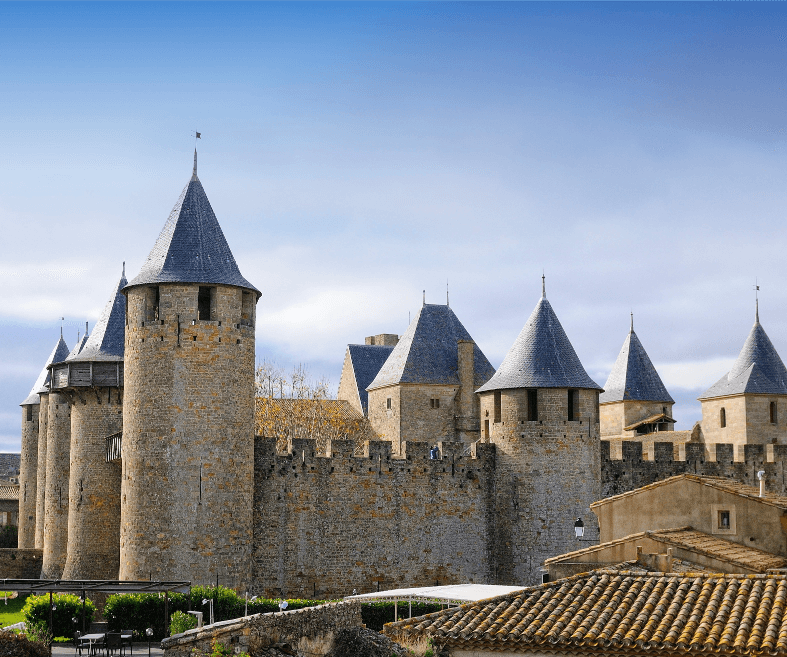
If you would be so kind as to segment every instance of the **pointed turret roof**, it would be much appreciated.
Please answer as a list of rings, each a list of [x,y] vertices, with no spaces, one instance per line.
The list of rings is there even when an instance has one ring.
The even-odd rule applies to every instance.
[[[739,394],[772,394],[787,395],[787,370],[759,321],[757,311],[755,322],[732,369],[703,394],[699,400]]]
[[[28,396],[20,405],[38,404],[40,401],[39,395],[45,393],[49,392],[48,387],[51,377],[51,373],[49,368],[52,364],[64,361],[69,353],[69,349],[66,344],[61,333],[58,341],[52,351]]]
[[[442,384],[459,385],[457,341],[473,339],[448,305],[424,304],[386,360],[367,390],[403,383]],[[479,348],[474,343],[474,385],[481,385],[494,373],[494,369]]]
[[[650,401],[674,403],[634,330],[633,324],[625,340],[621,350],[604,387],[604,391],[599,398],[600,403],[623,401],[627,400]]]
[[[259,297],[261,293],[242,276],[200,181],[197,176],[196,151],[193,175],[181,194],[140,272],[126,287],[162,283],[196,283],[232,285],[255,291]]]
[[[351,362],[360,401],[364,414],[368,414],[368,397],[367,388],[372,382],[393,350],[395,346],[349,344],[348,349],[349,358]]]
[[[519,335],[505,357],[500,367],[491,379],[476,392],[484,392],[501,389],[524,388],[567,388],[602,389],[587,374],[545,295],[542,287],[542,296]]]
[[[104,308],[100,317],[93,330],[82,349],[77,353],[70,354],[67,359],[70,362],[103,361],[122,361],[124,356],[125,326],[126,298],[122,291],[128,282],[123,272],[112,296]]]
[[[69,360],[78,355],[83,348],[88,339],[89,335],[87,321],[86,324],[86,329],[84,335],[80,338],[78,338],[78,341],[75,346],[71,351],[66,359]]]

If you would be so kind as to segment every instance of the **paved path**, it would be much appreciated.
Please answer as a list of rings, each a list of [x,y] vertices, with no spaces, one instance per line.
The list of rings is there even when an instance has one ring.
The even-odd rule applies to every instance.
[[[75,650],[73,646],[68,644],[53,644],[52,653],[52,657],[75,657]],[[133,645],[133,655],[136,657],[147,657],[148,653],[148,643],[144,642],[135,642]],[[152,642],[150,652],[151,657],[163,657],[163,652],[159,642]],[[125,653],[126,657],[129,657],[131,653],[126,649]],[[83,656],[87,655],[86,651],[83,651]],[[99,652],[98,657],[105,653]]]

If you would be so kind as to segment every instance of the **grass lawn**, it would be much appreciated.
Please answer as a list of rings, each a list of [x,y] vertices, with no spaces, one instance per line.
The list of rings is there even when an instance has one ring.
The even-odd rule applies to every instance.
[[[24,620],[21,611],[26,599],[27,595],[20,595],[16,598],[7,600],[7,605],[3,604],[2,593],[0,591],[0,627],[5,627],[19,622]]]

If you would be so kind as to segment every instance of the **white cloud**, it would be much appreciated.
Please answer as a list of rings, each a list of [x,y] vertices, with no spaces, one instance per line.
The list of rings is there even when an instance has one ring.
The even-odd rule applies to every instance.
[[[689,361],[660,364],[658,368],[659,373],[668,390],[674,388],[703,391],[709,388],[725,374],[729,371],[734,363],[736,358],[716,358],[700,361]]]

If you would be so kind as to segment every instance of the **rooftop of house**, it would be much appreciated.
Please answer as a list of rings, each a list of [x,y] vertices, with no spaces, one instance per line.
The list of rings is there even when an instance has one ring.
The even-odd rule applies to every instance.
[[[171,283],[189,283],[222,284],[245,288],[256,292],[258,297],[262,294],[241,275],[240,271],[197,174],[197,156],[195,150],[193,175],[181,194],[140,272],[126,287],[131,287],[146,284]]]
[[[502,389],[523,388],[577,388],[601,390],[600,386],[588,376],[549,302],[543,292],[541,298],[495,374],[476,392],[485,392]]]
[[[742,572],[763,573],[771,569],[787,567],[787,559],[755,548],[735,543],[717,536],[710,535],[687,526],[678,528],[647,531],[634,534],[612,541],[592,546],[547,559],[545,565],[574,561],[576,559],[589,557],[625,543],[632,543],[639,539],[649,538],[662,544],[666,547],[677,547],[686,551],[728,563],[732,566],[740,568]],[[691,561],[687,558],[683,561]]]
[[[367,390],[405,383],[459,385],[458,356],[458,342],[472,340],[471,336],[448,305],[424,304],[386,360],[372,382],[368,385]],[[474,386],[480,386],[494,374],[494,368],[474,342]]]
[[[655,482],[637,489],[606,498],[592,503],[589,507],[592,509],[602,505],[608,504],[620,499],[637,495],[643,491],[656,489],[683,480],[694,482],[700,485],[707,486],[768,505],[787,510],[787,497],[767,492],[760,498],[759,488],[751,486],[729,479],[691,474],[681,474]]]
[[[624,430],[633,430],[644,425],[659,423],[670,423],[674,424],[676,421],[665,413],[659,413],[645,418],[625,427]]]
[[[612,651],[619,655],[724,653],[743,654],[787,654],[787,576],[776,574],[752,575],[723,575],[707,573],[643,573],[610,569],[585,573],[509,594],[386,625],[383,632],[395,638],[426,636],[455,649],[478,650],[588,652],[602,655]]]
[[[644,348],[633,329],[633,319],[632,327],[624,342],[621,350],[604,386],[604,391],[600,396],[599,403],[605,403],[629,400],[652,401],[674,403]]]

